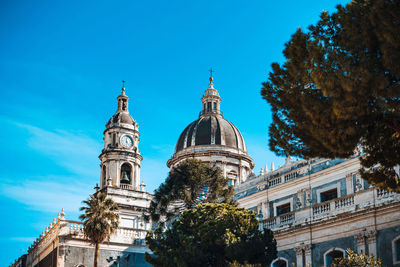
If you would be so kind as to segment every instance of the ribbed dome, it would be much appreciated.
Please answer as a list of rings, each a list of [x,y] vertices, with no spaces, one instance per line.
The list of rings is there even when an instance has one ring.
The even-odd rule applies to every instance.
[[[184,149],[192,146],[209,145],[220,145],[238,149],[246,153],[247,153],[246,145],[240,132],[232,123],[225,119],[221,116],[215,115],[211,115],[209,116],[202,116],[198,119],[188,125],[181,134],[176,145],[175,152],[176,153]]]

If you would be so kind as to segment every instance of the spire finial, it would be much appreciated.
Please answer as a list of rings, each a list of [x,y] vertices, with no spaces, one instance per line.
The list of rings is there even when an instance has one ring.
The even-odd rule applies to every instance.
[[[210,79],[209,77],[210,83],[213,81],[213,72],[215,72],[211,67],[209,71],[210,73]]]
[[[122,80],[122,92],[126,91],[125,90],[125,86],[124,85],[126,81],[124,80]]]

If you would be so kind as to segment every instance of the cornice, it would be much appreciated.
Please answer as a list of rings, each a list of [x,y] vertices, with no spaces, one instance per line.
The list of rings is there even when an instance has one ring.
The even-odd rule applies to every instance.
[[[239,160],[243,160],[249,163],[251,169],[255,168],[254,167],[254,164],[252,158],[246,153],[240,150],[239,149],[240,153],[236,153],[228,151],[218,150],[214,148],[216,147],[223,148],[227,148],[224,146],[214,145],[216,146],[210,149],[211,150],[199,151],[193,151],[193,148],[191,148],[191,151],[179,151],[179,155],[174,154],[172,158],[167,161],[167,166],[169,167],[180,161],[188,158],[192,158],[204,156],[206,157],[215,156],[224,156],[228,158],[238,159]],[[203,148],[211,147],[209,146],[196,146],[196,148],[205,147]]]

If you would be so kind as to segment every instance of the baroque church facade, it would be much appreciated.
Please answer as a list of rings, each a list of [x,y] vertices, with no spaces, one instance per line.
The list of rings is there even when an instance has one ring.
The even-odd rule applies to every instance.
[[[273,230],[278,248],[278,258],[270,265],[274,267],[303,266],[328,266],[335,257],[343,257],[348,249],[373,255],[382,259],[383,266],[400,266],[400,195],[375,188],[362,180],[359,174],[360,165],[358,153],[348,159],[332,159],[292,160],[289,156],[283,166],[261,169],[259,176],[253,173],[254,163],[247,151],[245,140],[236,126],[224,118],[220,107],[221,99],[210,76],[210,83],[201,99],[202,107],[199,117],[185,128],[178,139],[173,156],[167,161],[167,167],[172,168],[187,158],[195,158],[220,167],[224,175],[235,188],[235,198],[241,206],[256,212],[262,226]],[[142,157],[138,146],[139,140],[138,124],[129,114],[128,104],[129,99],[123,87],[121,95],[117,99],[117,111],[108,122],[104,134],[104,148],[99,156],[101,163],[100,186],[97,190],[102,190],[120,206],[120,227],[110,240],[101,245],[100,250],[99,266],[149,266],[144,260],[144,252],[151,252],[145,245],[144,238],[151,225],[145,222],[143,216],[153,195],[145,191],[145,186],[140,179],[140,170]],[[80,267],[92,265],[94,252],[93,247],[84,237],[81,222],[67,220],[63,210],[30,247],[27,254],[18,259],[12,266],[43,266]]]

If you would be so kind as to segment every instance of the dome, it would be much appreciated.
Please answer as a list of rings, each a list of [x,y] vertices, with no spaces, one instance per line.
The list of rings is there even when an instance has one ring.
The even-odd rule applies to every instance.
[[[119,123],[121,123],[135,125],[135,121],[134,120],[128,113],[124,112],[118,112],[112,116],[107,124],[108,125],[112,123],[114,124]]]
[[[238,129],[230,122],[222,117],[221,115],[210,115],[208,116],[202,116],[198,119],[188,125],[181,134],[175,148],[175,153],[176,153],[188,147],[204,145],[217,145],[224,146],[240,150],[241,151],[247,153],[246,145],[242,136]]]
[[[194,158],[220,168],[229,185],[241,184],[247,178],[254,166],[252,158],[248,155],[246,146],[243,138],[240,132],[234,124],[224,118],[220,109],[221,98],[218,92],[214,87],[212,77],[209,78],[210,82],[201,99],[202,103],[202,110],[199,115],[199,118],[188,125],[179,136],[173,156],[167,162],[168,168],[172,169],[183,161],[190,158]]]

